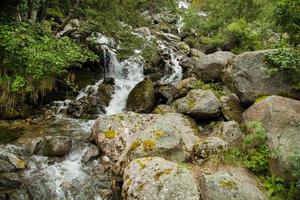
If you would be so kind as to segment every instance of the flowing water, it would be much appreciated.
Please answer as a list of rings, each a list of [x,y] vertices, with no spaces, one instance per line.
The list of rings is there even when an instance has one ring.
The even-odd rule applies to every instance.
[[[88,143],[83,143],[90,135],[92,125],[94,124],[95,120],[85,120],[72,118],[66,115],[66,110],[71,100],[53,102],[52,110],[55,112],[55,118],[50,122],[45,122],[45,126],[35,127],[33,125],[32,129],[41,129],[39,136],[52,135],[64,135],[72,138],[72,149],[70,153],[62,159],[53,159],[42,156],[31,156],[28,165],[29,170],[25,171],[25,176],[28,180],[32,191],[32,193],[42,190],[39,194],[43,200],[50,196],[53,199],[91,199],[100,200],[99,189],[102,177],[95,177],[94,170],[99,168],[99,163],[95,161],[88,165],[82,163],[82,159],[89,147]],[[115,90],[109,105],[105,109],[107,115],[110,115],[122,112],[126,106],[126,101],[131,90],[141,81],[145,78],[143,72],[144,60],[140,55],[140,51],[137,50],[135,55],[121,62],[117,58],[117,49],[114,40],[98,33],[97,40],[101,47],[106,70],[106,77],[114,78],[115,86]],[[161,84],[169,84],[181,80],[182,76],[182,69],[179,63],[181,55],[174,51],[172,45],[165,41],[159,40],[158,44],[163,54],[167,56],[165,70],[165,74],[160,81]],[[89,91],[94,91],[95,93],[104,80],[101,79],[93,85],[86,86],[77,96],[76,100],[89,95]],[[179,7],[186,9],[189,4],[185,1],[179,1]],[[23,137],[38,137],[35,135],[26,135]],[[81,196],[76,196],[79,191]],[[88,194],[92,196],[84,196]],[[106,175],[102,172],[104,177]]]

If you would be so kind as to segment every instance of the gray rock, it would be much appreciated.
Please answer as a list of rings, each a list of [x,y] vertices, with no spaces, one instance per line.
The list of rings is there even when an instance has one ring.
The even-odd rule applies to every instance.
[[[9,162],[4,160],[0,160],[0,173],[7,172],[12,172],[16,170],[14,166]]]
[[[220,114],[220,110],[221,104],[219,100],[212,91],[206,90],[197,89],[195,90],[191,90],[189,94],[187,96],[177,100],[172,104],[176,107],[177,112],[180,113],[186,114],[196,119],[205,119],[215,117],[219,115]]]
[[[197,79],[193,77],[189,77],[189,78],[184,79],[172,84],[164,86],[160,86],[158,92],[159,94],[170,102],[179,98],[186,96],[191,89],[193,89],[193,85],[197,82]]]
[[[100,148],[104,155],[108,156],[116,165],[117,171],[122,172],[128,161],[145,156],[161,156],[171,160],[183,161],[192,153],[194,144],[199,140],[196,136],[199,130],[197,126],[193,120],[180,114],[175,113],[171,113],[163,115],[158,115],[150,114],[146,115],[131,113],[123,113],[121,114],[106,116],[100,116],[97,120],[93,128],[92,139],[98,146]]]
[[[188,67],[190,71],[191,74],[195,74],[198,78],[204,81],[209,81],[213,80],[220,79],[220,75],[222,71],[235,57],[235,55],[230,52],[226,52],[221,51],[206,55],[205,56],[188,61],[193,66]]]
[[[98,147],[94,145],[90,145],[85,153],[82,158],[83,163],[84,162],[87,162],[93,159],[94,159],[100,155],[100,153]]]
[[[126,108],[128,111],[132,111],[140,113],[150,113],[154,108],[156,104],[156,100],[154,86],[153,82],[150,80],[144,80],[136,85],[130,93],[128,97]]]
[[[135,28],[134,31],[138,33],[139,34],[140,34],[145,37],[152,35],[151,34],[151,32],[149,28],[147,27],[142,27],[138,28]]]
[[[295,170],[300,170],[299,168],[300,166],[294,163],[291,158],[296,155],[296,153],[300,151],[300,101],[295,100],[287,98],[276,96],[271,96],[261,101],[256,103],[247,110],[243,115],[244,122],[247,123],[254,121],[260,122],[265,129],[268,137],[267,143],[272,151],[276,152],[276,158],[273,158],[271,165],[271,170],[278,175],[287,179],[295,179],[300,177],[294,177],[297,175],[292,173]]]
[[[252,103],[259,97],[269,95],[276,95],[285,96],[297,99],[300,99],[300,92],[293,89],[291,82],[287,80],[287,75],[283,73],[280,73],[274,76],[270,75],[270,68],[265,60],[265,53],[272,51],[273,50],[266,50],[262,51],[247,52],[237,56],[232,66],[225,69],[222,74],[222,80],[233,92],[237,94],[243,103],[248,104]]]
[[[60,136],[56,137],[53,137],[47,138],[43,146],[43,155],[46,156],[63,156],[69,153],[72,147],[72,140],[66,137]]]
[[[221,122],[216,125],[211,135],[219,137],[229,143],[229,145],[238,145],[242,142],[243,134],[240,128],[238,123],[234,121],[229,121],[227,122]]]
[[[147,158],[143,158],[132,161],[125,170],[124,177],[124,182],[122,190],[122,198],[130,200],[138,199],[151,200],[180,200],[184,199],[191,200],[200,200],[200,195],[195,180],[188,170],[174,163],[170,162],[158,157],[149,157]]]
[[[217,137],[210,137],[205,140],[201,142],[200,142],[194,146],[194,155],[199,158],[201,159],[205,159],[212,155],[218,154],[227,150],[229,146],[228,147],[228,143],[221,139]]]
[[[268,199],[262,191],[260,191],[255,180],[249,176],[246,170],[235,168],[230,168],[228,169],[220,170],[211,174],[206,174],[202,175],[201,182],[201,192],[203,199],[208,200],[246,200],[244,199],[251,200],[266,200]]]
[[[220,99],[222,107],[222,111],[224,116],[227,120],[232,120],[236,121],[240,123],[242,120],[242,115],[245,110],[245,109],[240,100],[235,94],[228,94],[230,95],[222,96]]]

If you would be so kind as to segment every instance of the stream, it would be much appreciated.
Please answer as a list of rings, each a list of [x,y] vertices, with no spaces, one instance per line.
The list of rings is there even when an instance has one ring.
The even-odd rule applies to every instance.
[[[69,154],[61,158],[38,155],[29,156],[25,151],[22,146],[12,144],[6,145],[1,145],[1,151],[13,153],[21,156],[27,161],[27,169],[20,175],[24,178],[27,188],[16,193],[17,199],[26,199],[26,189],[29,193],[31,199],[56,199],[60,200],[73,199],[93,199],[97,200],[106,199],[111,199],[114,195],[113,186],[113,177],[112,173],[104,164],[110,161],[105,158],[95,159],[89,162],[84,161],[85,157],[96,147],[89,143],[89,137],[95,120],[81,119],[73,118],[67,115],[66,111],[72,99],[68,99],[63,101],[56,101],[51,104],[51,111],[55,114],[52,118],[48,119],[41,123],[23,126],[22,133],[18,141],[29,141],[31,145],[44,137],[69,137],[72,143],[72,147]],[[97,40],[101,47],[106,70],[106,77],[114,78],[114,91],[109,104],[105,109],[105,115],[112,115],[124,111],[129,93],[137,84],[145,78],[143,71],[144,61],[138,49],[134,55],[121,62],[117,58],[117,50],[115,47],[114,40],[99,33]],[[168,55],[169,60],[166,60],[165,73],[159,82],[162,84],[169,84],[181,80],[182,76],[182,69],[179,63],[181,56],[177,53],[169,42],[162,40],[158,40],[158,45],[162,53]],[[88,96],[91,91],[96,92],[103,82],[103,78],[81,90],[75,100]],[[189,7],[187,1],[179,1],[179,7],[185,9]]]

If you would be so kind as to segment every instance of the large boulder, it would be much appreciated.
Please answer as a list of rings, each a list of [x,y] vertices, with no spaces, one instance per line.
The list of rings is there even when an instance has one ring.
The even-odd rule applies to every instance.
[[[225,151],[228,149],[228,143],[221,139],[217,137],[208,137],[207,139],[201,142],[200,142],[194,146],[194,154],[197,158],[201,159],[205,159],[212,155],[215,155]]]
[[[144,80],[137,84],[130,93],[127,102],[126,108],[128,111],[132,111],[140,113],[150,113],[154,108],[156,104],[156,102],[155,91],[153,82],[150,80]]]
[[[121,114],[106,116],[100,116],[97,120],[93,128],[92,139],[98,146],[106,157],[107,155],[116,165],[117,171],[121,172],[129,161],[138,158],[148,156],[159,156],[170,160],[179,161],[184,161],[192,155],[193,147],[199,140],[197,136],[199,129],[193,120],[183,115],[175,113],[170,113],[163,115],[127,113],[123,113]]]
[[[283,73],[279,73],[275,76],[271,75],[268,64],[265,60],[265,54],[273,50],[266,50],[262,51],[247,52],[237,56],[233,64],[229,67],[224,70],[222,74],[222,79],[225,84],[228,85],[231,90],[238,95],[242,102],[247,104],[252,103],[259,97],[269,95],[277,95],[300,99],[300,91],[294,90],[291,82],[287,80],[287,76]]]
[[[66,137],[60,136],[56,137],[50,137],[45,139],[43,146],[43,155],[48,156],[63,156],[70,152],[70,151],[72,147],[72,140]]]
[[[257,182],[251,177],[248,174],[245,170],[236,168],[230,168],[226,169],[220,170],[211,174],[203,174],[201,178],[201,193],[204,200],[246,200],[244,199],[251,200],[267,200],[268,198],[261,192],[257,186]]]
[[[124,177],[124,182],[122,190],[122,198],[129,200],[139,199],[150,200],[162,200],[160,199],[169,200],[184,200],[182,199],[191,200],[199,200],[200,196],[195,179],[187,169],[176,164],[177,163],[170,162],[158,157],[146,157],[148,158],[143,158],[132,161],[125,170]]]
[[[245,123],[256,121],[260,122],[265,129],[268,137],[267,143],[272,151],[276,152],[276,158],[273,158],[271,165],[271,170],[277,174],[288,179],[299,178],[294,176],[293,171],[298,170],[300,166],[295,164],[292,159],[300,149],[300,101],[295,100],[278,96],[271,96],[261,101],[256,103],[252,106],[243,114],[243,118]]]
[[[215,117],[219,115],[220,113],[221,104],[219,100],[216,96],[212,91],[206,90],[197,89],[195,90],[191,90],[189,94],[185,97],[182,98],[175,101],[173,105],[176,107],[178,113],[181,113],[186,114],[196,119],[205,119]]]
[[[204,81],[209,81],[213,80],[220,79],[220,74],[225,67],[235,58],[235,55],[230,52],[220,51],[218,52],[214,52],[216,53],[206,55],[199,58],[193,57],[187,60],[187,63],[185,63],[186,68],[190,69],[189,70],[188,74],[193,74],[197,76],[199,78]],[[186,66],[190,64],[190,67]]]

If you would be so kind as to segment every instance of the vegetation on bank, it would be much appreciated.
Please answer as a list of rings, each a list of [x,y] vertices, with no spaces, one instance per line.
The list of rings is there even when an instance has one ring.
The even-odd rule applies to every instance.
[[[241,165],[245,167],[258,176],[267,194],[270,199],[275,200],[285,199],[292,200],[296,199],[299,195],[299,191],[297,191],[298,186],[299,182],[290,182],[285,180],[281,177],[275,175],[269,170],[269,166],[272,159],[276,158],[276,152],[271,151],[266,143],[268,138],[266,131],[260,123],[254,121],[244,125],[243,129],[245,133],[242,144],[238,147],[231,147],[227,153],[225,153],[225,162],[229,164]],[[296,153],[294,156],[289,159],[294,160],[294,169],[300,169],[300,155]],[[295,170],[295,176],[300,176],[299,170]]]

